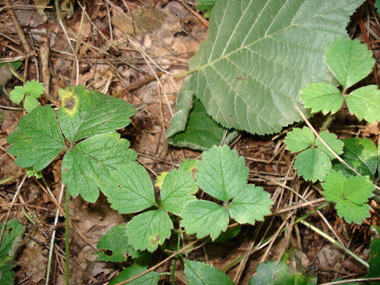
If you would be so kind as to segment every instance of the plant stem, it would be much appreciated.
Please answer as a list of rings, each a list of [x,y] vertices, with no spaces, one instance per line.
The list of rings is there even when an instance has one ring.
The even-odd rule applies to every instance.
[[[176,262],[178,258],[179,257],[175,257],[174,260],[173,264],[173,268],[171,276],[172,285],[175,285],[175,276]],[[180,231],[178,231],[177,244],[177,251],[179,251],[180,245]]]
[[[69,209],[70,195],[68,190],[66,187],[66,191],[65,210],[65,255],[66,281],[66,285],[70,284],[69,280],[70,272],[69,273],[70,268],[69,264],[70,260],[70,247],[69,249],[70,244],[69,240],[70,236],[70,224]]]

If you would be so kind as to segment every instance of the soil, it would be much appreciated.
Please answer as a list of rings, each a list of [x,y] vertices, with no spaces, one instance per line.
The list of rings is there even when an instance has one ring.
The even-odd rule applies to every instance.
[[[131,146],[139,155],[138,160],[149,172],[152,178],[164,171],[175,169],[186,158],[198,159],[200,152],[168,145],[165,135],[174,112],[176,99],[183,80],[173,75],[187,71],[190,59],[207,35],[207,21],[195,8],[195,0],[145,0],[59,1],[62,14],[62,26],[58,21],[53,1],[45,0],[33,1],[17,0],[10,3],[21,28],[17,28],[6,1],[0,4],[0,54],[2,62],[20,61],[22,65],[17,71],[22,80],[37,80],[44,83],[45,95],[40,99],[41,105],[50,104],[59,108],[58,89],[78,84],[127,101],[138,109],[129,126],[118,132],[131,142]],[[294,224],[295,219],[310,212],[323,203],[320,185],[307,183],[297,176],[293,167],[294,155],[287,151],[283,141],[288,128],[276,136],[258,136],[242,133],[230,146],[245,158],[249,173],[249,181],[271,193],[274,204],[271,215],[254,226],[244,225],[239,235],[229,240],[218,243],[199,243],[185,255],[192,260],[207,262],[226,272],[229,277],[246,285],[260,262],[279,259],[288,248],[298,248],[303,267],[321,283],[342,278],[355,278],[367,274],[367,269],[314,231],[301,224]],[[6,69],[0,69],[2,90],[0,104],[3,116],[0,137],[0,221],[16,218],[27,227],[16,260],[15,274],[16,284],[45,284],[50,241],[53,230],[57,230],[50,275],[50,284],[65,284],[64,252],[65,248],[64,217],[60,215],[58,225],[53,225],[57,206],[53,203],[52,194],[57,200],[61,192],[61,156],[42,172],[43,179],[25,178],[25,171],[14,164],[15,158],[7,152],[7,137],[14,129],[25,111],[9,100],[9,91],[22,83]],[[77,228],[71,230],[70,249],[72,284],[106,284],[133,261],[129,258],[125,263],[99,262],[95,253],[98,240],[113,226],[128,221],[132,216],[121,215],[111,209],[105,197],[101,196],[95,204],[88,203],[78,197],[70,201],[71,219]],[[361,225],[349,224],[337,216],[333,207],[329,205],[305,220],[335,239],[339,238],[345,246],[364,260],[368,260],[372,225],[380,225],[379,202],[371,200],[371,217]],[[351,36],[369,44],[375,58],[379,57],[380,21],[372,1],[367,1],[356,13],[348,27]],[[380,131],[379,124],[368,125],[358,122],[344,110],[330,128],[339,138],[356,137],[367,137],[378,143]],[[150,267],[159,263],[173,252],[163,248],[152,254]],[[175,274],[175,284],[185,284],[184,264],[178,258]],[[174,258],[155,269],[159,272],[172,272]],[[378,83],[378,62],[375,71],[365,80]],[[170,275],[161,275],[160,284],[171,283]],[[316,126],[320,125],[323,118],[316,116],[311,122]],[[309,204],[304,206],[298,195],[308,198]],[[186,236],[184,243],[195,241],[195,236]],[[245,255],[248,262],[234,262]],[[20,193],[14,202],[14,196],[20,187]],[[128,11],[132,11],[134,17],[128,17]],[[262,243],[268,237],[270,242]],[[284,232],[277,231],[286,227]]]

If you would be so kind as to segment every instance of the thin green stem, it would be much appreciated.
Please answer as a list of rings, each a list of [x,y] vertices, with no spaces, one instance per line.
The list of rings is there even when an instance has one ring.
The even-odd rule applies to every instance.
[[[65,211],[65,218],[66,216],[65,223],[65,261],[66,275],[65,273],[66,279],[66,285],[70,284],[69,280],[70,272],[69,273],[70,268],[69,264],[70,260],[70,247],[69,249],[70,243],[69,239],[70,237],[70,222],[69,209],[70,195],[68,190],[66,187],[66,192]]]
[[[177,255],[174,259],[173,266],[173,268],[171,276],[172,285],[175,285],[175,274],[176,264],[178,257]],[[180,247],[180,231],[178,231],[177,242],[177,251],[179,251]]]
[[[326,130],[327,130],[327,129],[330,124],[334,119],[336,117],[333,115],[329,115],[331,116],[328,116],[326,120],[323,124],[320,130],[320,134],[321,133]]]

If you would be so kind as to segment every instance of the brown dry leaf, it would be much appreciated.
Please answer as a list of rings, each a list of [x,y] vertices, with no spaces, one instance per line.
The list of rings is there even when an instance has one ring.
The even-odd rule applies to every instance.
[[[159,28],[160,28],[165,18],[165,14],[157,10],[150,6],[139,8],[134,10],[132,16],[123,12],[123,10],[116,7],[114,7],[113,12],[112,21],[115,27],[117,27],[119,30],[128,35],[141,35],[146,33],[150,33]]]
[[[43,249],[40,244],[33,240],[29,240],[29,241],[26,245],[25,249],[23,251],[18,263],[25,271],[31,277],[31,281],[35,282],[35,283],[39,282],[45,278],[47,261],[46,252],[44,255]],[[35,232],[37,233],[33,234],[34,239],[46,244],[48,242],[45,238],[40,232]]]

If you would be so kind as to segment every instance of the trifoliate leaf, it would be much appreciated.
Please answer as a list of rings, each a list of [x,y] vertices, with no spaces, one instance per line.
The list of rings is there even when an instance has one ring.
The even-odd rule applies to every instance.
[[[39,106],[30,113],[24,116],[20,121],[18,125],[18,129],[8,136],[8,141],[11,145],[8,149],[9,153],[17,157],[15,162],[18,166],[26,168],[33,167],[35,171],[39,171],[46,167],[65,147],[64,142],[56,118],[55,111],[49,106]]]
[[[128,223],[127,228],[127,235],[129,238],[129,243],[133,246],[135,250],[144,250],[146,249],[151,252],[155,251],[159,245],[163,244],[166,239],[170,237],[171,233],[171,229],[173,229],[173,225],[167,213],[161,210],[152,210],[143,213],[136,216]]]
[[[312,112],[315,113],[322,111],[325,115],[330,112],[333,114],[337,112],[341,107],[344,101],[344,97],[342,95],[340,91],[337,87],[330,83],[320,82],[316,83],[309,83],[306,88],[301,89],[301,99],[303,100],[305,108],[311,108]]]
[[[304,285],[308,285],[317,284],[317,278],[314,276],[308,276],[302,271],[306,271],[299,260],[292,254],[293,250],[288,250],[290,251],[284,253],[279,264],[277,264],[277,261],[269,261],[261,263],[257,266],[256,273],[254,273],[250,279],[249,285],[268,285],[266,284],[275,285],[291,284]],[[314,275],[308,272],[308,275]]]
[[[112,208],[123,214],[134,213],[148,208],[156,204],[153,186],[150,178],[144,167],[135,162],[131,162],[126,165],[120,165],[118,169],[114,171],[112,171],[109,177],[101,187],[101,191],[106,195]]]
[[[349,96],[346,97],[346,101],[349,111],[353,114],[360,120],[364,118],[367,122],[374,123],[375,120],[380,121],[380,91],[376,85],[371,85],[362,87],[351,92]]]
[[[347,177],[339,172],[332,171],[325,179],[325,182],[321,185],[324,190],[323,194],[326,198],[327,201],[336,203],[335,207],[339,216],[344,218],[348,223],[354,222],[361,225],[363,219],[369,216],[369,211],[370,207],[366,204],[371,196],[374,189],[374,185],[371,182],[368,177],[360,176],[361,175]]]
[[[139,252],[135,251],[128,243],[128,237],[126,233],[127,224],[123,223],[125,224],[120,224],[112,228],[104,235],[100,239],[97,244],[97,248],[103,250],[110,251],[110,254],[103,252],[97,252],[99,260],[109,262],[122,262],[126,261],[126,254],[130,255],[133,258],[139,258]]]
[[[380,277],[380,228],[377,226],[371,226],[371,231],[376,234],[372,236],[371,241],[369,259],[369,272],[367,276],[364,277],[369,278],[371,278]]]
[[[134,107],[125,101],[116,98],[110,97],[102,93],[92,90],[88,90],[81,86],[69,87],[65,89],[60,89],[59,94],[61,101],[61,107],[58,112],[58,116],[61,128],[66,138],[69,142],[74,142],[84,138],[99,134],[107,133],[127,126],[130,122],[129,117],[135,113]]]
[[[285,141],[286,146],[287,144],[287,149],[294,153],[301,151],[311,146],[314,142],[315,137],[311,130],[307,127],[303,127],[302,129],[298,128],[295,128],[287,134]]]
[[[248,169],[245,165],[245,161],[243,157],[239,157],[235,150],[231,150],[228,146],[218,147],[214,146],[209,151],[203,152],[201,160],[197,161],[197,169],[196,178],[202,190],[213,197],[222,201],[227,201],[236,195],[238,191],[244,188],[248,177]]]
[[[185,269],[184,270],[186,278],[187,285],[232,285],[234,284],[230,278],[222,271],[212,266],[212,265],[201,262],[192,261],[184,258]]]
[[[180,170],[189,171],[194,171],[192,170],[196,169],[196,161],[195,159],[191,159],[187,158],[180,164],[179,168]]]
[[[343,139],[344,145],[344,153],[342,157],[346,163],[347,163],[359,172],[362,176],[368,175],[371,177],[373,177],[376,171],[377,165],[377,152],[376,147],[373,141],[367,138],[351,138],[347,139]],[[339,171],[347,175],[354,175],[354,173],[345,166],[338,162],[334,164],[334,169]]]
[[[16,86],[10,93],[10,97],[11,101],[19,105],[24,98],[24,107],[26,111],[30,113],[33,109],[40,105],[40,104],[37,99],[38,98],[43,94],[44,88],[42,83],[34,80],[30,81],[27,81],[23,87],[21,86]]]
[[[127,280],[143,272],[147,269],[147,267],[133,266],[125,269],[116,277],[110,282],[110,285],[115,285]],[[160,278],[160,274],[157,272],[152,271],[146,274],[128,283],[128,284],[133,285],[157,285]]]
[[[344,142],[338,139],[336,135],[327,131],[325,131],[320,134],[321,137],[334,152],[339,155],[343,153]],[[331,160],[335,158],[333,154],[326,148],[318,138],[316,138],[316,144],[320,150],[322,150]]]
[[[346,34],[346,27],[350,16],[364,1],[346,0],[296,0],[280,1],[276,0],[258,1],[243,1],[217,0],[210,19],[208,36],[190,62],[190,68],[193,72],[190,79],[192,88],[210,115],[224,127],[245,130],[252,133],[265,134],[277,132],[283,127],[301,119],[294,106],[297,103],[300,107],[299,92],[308,82],[328,81],[332,79],[324,60],[323,54],[329,42]]]
[[[62,163],[62,177],[63,181],[67,186],[72,196],[76,197],[79,193],[85,201],[91,202],[95,202],[99,196],[99,192],[98,188],[102,185],[104,180],[107,180],[111,171],[118,171],[119,167],[135,160],[137,156],[135,152],[129,148],[129,142],[125,139],[120,139],[119,133],[113,132],[114,133],[103,134],[94,136],[77,144],[73,149],[68,151],[65,156]]]
[[[181,213],[184,207],[187,203],[196,199],[197,198],[193,195],[198,191],[199,187],[192,176],[192,172],[181,170],[173,170],[165,177],[162,188],[161,193],[161,204],[164,210],[172,213],[178,215]]]
[[[162,189],[162,185],[166,176],[170,173],[166,171],[164,171],[162,172],[156,177],[156,181],[155,186],[156,187],[160,189]]]
[[[235,219],[238,223],[243,224],[248,223],[254,225],[255,221],[263,221],[265,215],[271,214],[270,208],[273,204],[273,202],[270,198],[270,194],[266,192],[260,187],[256,187],[250,184],[237,193],[233,200],[231,204],[228,208],[231,218]]]
[[[298,175],[302,176],[306,180],[310,180],[314,182],[318,180],[322,180],[331,170],[332,166],[331,162],[328,156],[322,151],[318,149],[314,148],[310,148],[298,154],[295,161],[294,166],[296,170],[297,168]]]
[[[198,238],[202,238],[210,234],[212,239],[215,240],[219,236],[221,232],[226,230],[229,222],[228,212],[225,208],[215,203],[209,201],[203,200],[196,200],[188,203],[185,207],[180,216],[182,217],[181,226],[185,227],[186,233],[189,234],[196,234]]]
[[[336,78],[345,89],[352,86],[370,74],[374,65],[375,61],[372,56],[372,52],[368,50],[367,45],[360,43],[358,39],[352,40],[348,36],[338,39],[333,42],[329,43],[328,48],[326,51],[326,63],[328,64],[329,68]]]

